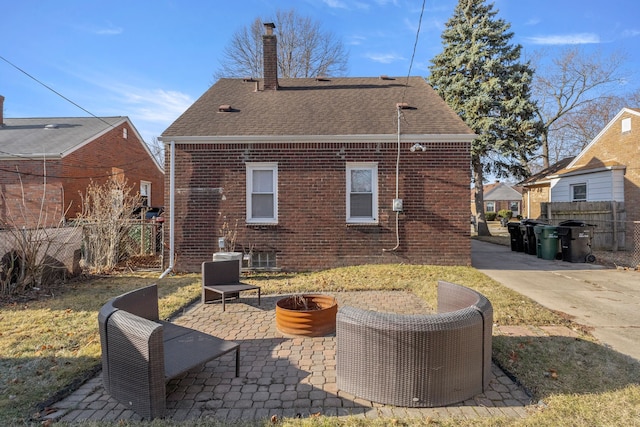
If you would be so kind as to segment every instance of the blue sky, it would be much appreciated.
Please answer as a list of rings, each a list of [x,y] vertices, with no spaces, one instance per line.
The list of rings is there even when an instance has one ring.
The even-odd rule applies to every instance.
[[[342,40],[349,53],[349,76],[408,75],[423,0],[246,0],[242,1],[194,0],[108,0],[0,0],[2,15],[1,56],[97,116],[128,116],[147,142],[158,136],[214,82],[213,74],[219,68],[219,59],[232,34],[257,18],[269,20],[277,9],[296,9],[300,15],[312,17],[326,30]],[[621,91],[632,92],[640,87],[640,48],[640,2],[635,0],[495,0],[498,16],[511,24],[515,42],[523,45],[526,56],[544,48],[548,59],[564,47],[581,45],[590,51],[599,51],[606,55],[617,50],[627,54],[626,68],[628,79]],[[0,94],[5,96],[4,117],[73,117],[89,115],[0,59]],[[440,35],[458,0],[426,0],[419,39],[411,74],[426,76],[430,59],[442,50]]]

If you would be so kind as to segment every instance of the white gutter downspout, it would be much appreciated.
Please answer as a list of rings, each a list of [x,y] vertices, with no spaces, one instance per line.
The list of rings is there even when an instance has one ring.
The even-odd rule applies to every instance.
[[[397,152],[396,165],[395,188],[395,196],[397,200],[399,197],[399,171],[401,139],[401,131],[400,127],[401,113],[401,107],[399,104],[397,107],[397,118],[398,122],[397,127]],[[399,228],[399,211],[396,211],[395,225],[396,231],[396,246],[391,249],[382,248],[382,252],[393,252],[399,249],[400,245]]]
[[[165,277],[173,270],[174,266],[175,242],[175,235],[174,231],[175,219],[175,147],[175,141],[170,141],[170,186],[169,213],[170,217],[169,226],[170,227],[169,234],[169,267],[158,277],[161,279]]]

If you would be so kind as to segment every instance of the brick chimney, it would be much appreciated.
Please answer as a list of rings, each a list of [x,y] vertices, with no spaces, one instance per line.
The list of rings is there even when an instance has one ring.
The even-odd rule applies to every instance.
[[[4,96],[0,95],[0,127],[3,127],[4,125],[4,117],[3,113],[4,109]]]
[[[264,90],[276,90],[278,87],[278,83],[277,52],[277,39],[273,32],[275,25],[274,23],[265,23],[264,25],[266,33],[263,37],[263,67],[264,81],[263,86]]]

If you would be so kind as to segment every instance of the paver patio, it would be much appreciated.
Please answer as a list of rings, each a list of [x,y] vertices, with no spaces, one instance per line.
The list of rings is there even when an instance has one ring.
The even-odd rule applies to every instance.
[[[176,421],[208,417],[227,421],[268,419],[272,417],[307,417],[317,414],[342,417],[351,416],[370,418],[384,417],[417,418],[462,417],[466,418],[496,416],[525,417],[530,399],[526,392],[494,365],[489,387],[485,392],[457,405],[437,408],[400,408],[366,401],[338,390],[336,386],[336,358],[335,335],[314,338],[285,336],[275,328],[275,303],[284,296],[263,296],[261,305],[257,306],[257,299],[248,295],[229,303],[223,313],[220,304],[194,304],[173,321],[179,324],[241,343],[240,377],[234,376],[234,355],[224,356],[169,382],[167,388],[167,417]],[[139,420],[139,416],[111,398],[104,391],[99,374],[71,395],[56,404],[57,411],[47,417],[63,421],[102,420]],[[423,300],[408,292],[387,291],[333,293],[340,306],[349,305],[381,311],[411,314],[423,313],[433,311]]]

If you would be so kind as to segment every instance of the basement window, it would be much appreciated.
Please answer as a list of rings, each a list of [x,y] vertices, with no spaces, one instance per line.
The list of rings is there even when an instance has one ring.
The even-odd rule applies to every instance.
[[[276,253],[273,251],[258,251],[252,253],[251,258],[251,269],[271,269],[276,267]]]

